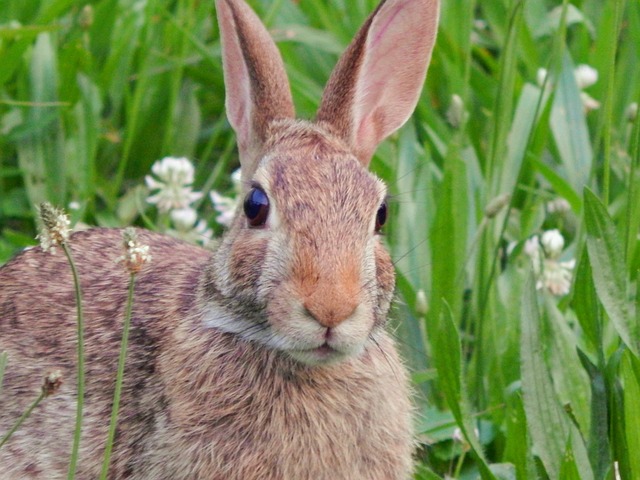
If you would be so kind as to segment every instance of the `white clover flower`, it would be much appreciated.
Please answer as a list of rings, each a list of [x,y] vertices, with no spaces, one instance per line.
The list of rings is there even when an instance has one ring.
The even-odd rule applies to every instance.
[[[194,179],[194,168],[190,161],[185,158],[166,157],[152,164],[152,172],[157,178],[150,175],[145,176],[145,182],[150,190],[158,190],[155,194],[148,197],[147,202],[152,204],[156,204],[159,212],[166,213],[174,209],[180,209],[188,207],[195,201],[202,197],[202,193],[193,191],[191,185]]]
[[[175,209],[170,212],[170,218],[173,224],[178,230],[185,231],[192,229],[197,220],[197,212],[193,208],[187,207],[188,208]]]
[[[598,71],[594,68],[586,64],[582,64],[577,66],[574,70],[574,74],[578,87],[582,90],[591,86],[597,82],[598,78]]]
[[[240,195],[242,192],[242,183],[241,170],[242,169],[238,168],[231,175],[231,179],[235,190],[237,195]]]
[[[67,242],[70,235],[70,220],[63,210],[55,207],[48,202],[44,202],[39,207],[39,215],[41,223],[40,233],[36,237],[39,241],[42,249],[45,251],[51,251],[51,253],[55,253],[54,247]]]
[[[535,236],[526,239],[524,243],[524,249],[523,247],[524,252],[532,258],[540,254],[540,240],[537,235],[533,235]]]
[[[166,232],[172,236],[193,244],[199,244],[205,247],[209,245],[213,237],[213,231],[209,228],[204,220],[200,220],[191,227],[193,228],[186,230],[174,229],[170,229]]]
[[[229,227],[233,219],[238,202],[237,198],[227,197],[222,195],[215,191],[210,191],[210,198],[215,209],[218,214],[215,218],[217,223],[222,226]]]
[[[534,274],[536,278],[536,287],[538,290],[545,289],[554,295],[559,296],[565,295],[569,293],[576,260],[572,260],[560,262],[558,259],[564,247],[564,238],[557,229],[544,232],[541,237],[534,236],[525,241],[523,249],[524,253],[530,257],[532,264]]]
[[[553,200],[546,203],[546,208],[549,213],[563,213],[571,211],[571,206],[567,200],[563,198],[557,198]]]
[[[174,230],[169,230],[168,233],[175,237],[182,239],[191,243],[199,243],[206,246],[211,241],[213,234],[212,230],[208,228],[206,221],[198,219],[197,212],[193,209],[188,207],[183,209],[175,209],[170,212],[170,218],[175,228]]]
[[[551,230],[545,231],[542,235],[540,242],[542,246],[547,257],[551,259],[556,259],[561,254],[564,247],[564,239],[559,230],[555,229]]]
[[[453,128],[458,128],[465,122],[468,117],[468,112],[466,112],[462,98],[458,94],[453,94],[451,98],[451,103],[446,113],[447,120]]]
[[[598,78],[598,71],[594,68],[585,64],[581,64],[576,67],[574,71],[574,76],[579,89],[582,90],[591,86],[597,82]],[[593,110],[600,108],[600,103],[585,92],[581,92],[580,96],[584,107],[587,112]]]
[[[589,111],[598,109],[601,105],[600,103],[585,92],[581,92],[580,95],[581,100],[584,108],[586,112],[590,112]]]
[[[539,289],[544,287],[552,294],[556,296],[562,296],[568,294],[570,290],[573,271],[575,264],[575,260],[571,260],[566,262],[557,262],[556,260],[546,259],[544,262],[543,278],[538,283],[540,284]]]
[[[600,108],[600,103],[582,90],[591,86],[597,82],[598,78],[598,71],[594,68],[585,64],[580,64],[574,70],[574,76],[577,86],[581,90],[580,97],[584,108],[586,112]],[[536,82],[541,88],[544,84],[548,75],[548,71],[544,68],[538,68],[536,75]]]

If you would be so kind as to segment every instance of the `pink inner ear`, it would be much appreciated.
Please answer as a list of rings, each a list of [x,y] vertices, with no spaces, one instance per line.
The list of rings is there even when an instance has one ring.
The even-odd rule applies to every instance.
[[[370,43],[371,48],[376,48],[377,45],[385,35],[390,26],[398,14],[399,14],[403,7],[401,4],[397,8],[393,9],[385,23],[381,25],[379,30],[373,37]]]
[[[228,119],[236,133],[240,154],[243,178],[250,178],[256,167],[257,152],[268,134],[270,124],[274,119],[291,118],[295,115],[288,80],[280,54],[272,38],[258,17],[243,0],[216,0],[216,5],[222,45],[222,54],[226,93],[226,106]]]
[[[378,144],[405,123],[413,111],[420,95],[433,45],[437,26],[437,0],[389,0],[380,8],[372,22],[367,37],[362,66],[357,74],[352,111],[353,135],[352,140],[355,152],[363,163],[368,163]]]
[[[247,69],[244,62],[232,62],[227,69],[230,86],[226,88],[226,93],[225,106],[228,119],[236,134],[238,146],[242,149],[248,145],[251,132],[250,118],[251,110],[251,106],[248,100],[250,97],[250,92]]]

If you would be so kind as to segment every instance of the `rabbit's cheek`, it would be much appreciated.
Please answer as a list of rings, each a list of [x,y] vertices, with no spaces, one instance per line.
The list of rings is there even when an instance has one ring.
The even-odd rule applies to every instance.
[[[395,273],[392,261],[390,256],[386,249],[378,242],[375,247],[375,262],[377,286],[376,301],[376,307],[374,311],[376,325],[384,325],[386,322],[387,315],[391,302],[395,285]]]

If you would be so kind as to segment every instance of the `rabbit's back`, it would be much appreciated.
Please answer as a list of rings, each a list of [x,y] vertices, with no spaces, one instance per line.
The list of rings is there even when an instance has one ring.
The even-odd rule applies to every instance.
[[[64,254],[59,248],[52,254],[35,247],[22,253],[0,269],[0,351],[7,351],[8,361],[0,401],[0,432],[5,433],[38,395],[45,375],[57,371],[62,374],[62,384],[58,392],[44,400],[0,451],[0,478],[57,478],[66,472],[71,450],[76,408],[77,320],[75,294],[71,270]],[[162,382],[158,368],[158,359],[179,318],[193,310],[199,273],[206,264],[210,253],[162,235],[139,231],[140,242],[149,245],[153,259],[137,276],[125,377],[114,461],[119,467],[119,477],[126,476],[127,465],[145,455],[146,437],[152,434],[162,412]],[[85,324],[86,392],[79,472],[80,478],[97,478],[108,427],[128,292],[129,276],[119,259],[124,253],[121,231],[108,229],[94,229],[74,234],[69,242],[81,281]]]
[[[150,245],[152,260],[137,276],[128,354],[118,428],[111,463],[110,478],[162,479],[213,479],[290,478],[373,479],[407,478],[411,469],[412,431],[407,377],[390,339],[384,331],[376,334],[375,342],[359,356],[348,361],[324,367],[305,366],[276,351],[205,325],[199,286],[212,253],[154,233],[139,232],[141,242]],[[56,394],[44,400],[0,452],[0,478],[8,480],[30,478],[65,478],[70,455],[76,407],[76,310],[72,278],[67,260],[59,249],[54,255],[35,249],[25,252],[0,269],[0,350],[8,351],[9,361],[0,400],[0,432],[5,432],[37,396],[45,374],[59,369],[65,382]],[[98,478],[109,422],[129,277],[117,259],[122,255],[120,231],[98,229],[75,234],[70,242],[82,282],[85,324],[86,392],[78,478]]]

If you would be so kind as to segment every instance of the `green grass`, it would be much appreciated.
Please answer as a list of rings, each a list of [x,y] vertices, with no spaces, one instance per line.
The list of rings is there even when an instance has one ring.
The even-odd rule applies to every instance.
[[[444,2],[439,37],[421,100],[410,123],[379,148],[372,167],[389,185],[393,200],[387,240],[398,269],[398,301],[393,313],[395,330],[415,378],[420,446],[416,478],[440,478],[446,474],[461,478],[612,478],[615,461],[623,478],[640,478],[640,397],[640,315],[637,288],[640,259],[640,121],[626,118],[629,104],[640,101],[640,6],[637,2],[589,0],[572,1],[461,0]],[[234,137],[224,116],[224,93],[217,28],[212,3],[193,0],[96,0],[84,5],[70,0],[34,1],[6,0],[0,12],[0,263],[20,248],[35,243],[35,206],[45,200],[65,206],[78,201],[72,220],[103,226],[143,225],[162,229],[162,222],[144,202],[143,179],[153,162],[164,156],[187,156],[195,161],[197,190],[231,191],[230,173],[237,165]],[[250,2],[280,43],[300,116],[311,117],[336,59],[376,1],[257,1]],[[559,261],[576,260],[568,295],[555,295],[537,288],[524,242],[551,229],[559,229],[566,240]],[[600,79],[584,91],[602,105],[586,113],[573,71],[581,63],[597,68]],[[446,118],[454,93],[462,98],[466,112],[454,126]],[[199,213],[220,233],[209,201],[201,201]],[[552,212],[549,203],[563,197],[569,204],[565,210]],[[539,67],[549,71],[545,85],[536,82]],[[486,211],[499,197],[503,207]],[[428,306],[415,300],[424,294]]]

